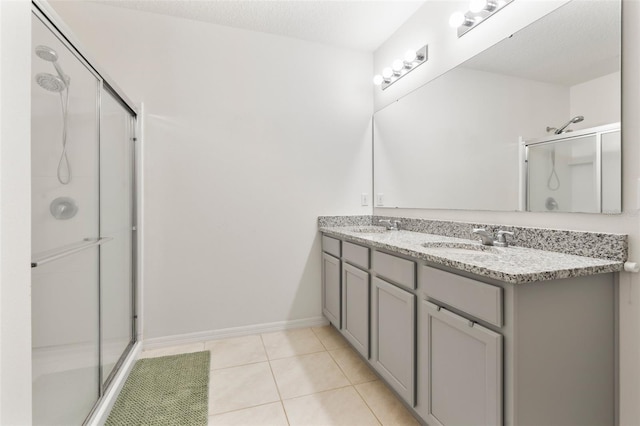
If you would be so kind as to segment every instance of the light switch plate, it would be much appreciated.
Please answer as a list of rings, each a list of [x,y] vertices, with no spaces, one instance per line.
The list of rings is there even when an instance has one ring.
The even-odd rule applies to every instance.
[[[378,193],[376,196],[376,205],[379,206],[383,206],[384,204],[384,194],[382,193]]]
[[[362,193],[361,196],[361,205],[364,206],[368,206],[369,204],[368,197],[368,193]]]

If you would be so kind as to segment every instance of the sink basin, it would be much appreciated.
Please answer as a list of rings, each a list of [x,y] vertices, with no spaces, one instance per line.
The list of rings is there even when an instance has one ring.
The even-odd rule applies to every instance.
[[[369,233],[367,234],[382,233],[387,232],[386,228],[382,226],[359,226],[348,229],[352,232],[359,233]]]
[[[500,252],[497,249],[491,246],[487,246],[476,243],[454,242],[429,242],[427,243],[423,243],[422,246],[429,249],[434,249],[453,254],[496,254]]]

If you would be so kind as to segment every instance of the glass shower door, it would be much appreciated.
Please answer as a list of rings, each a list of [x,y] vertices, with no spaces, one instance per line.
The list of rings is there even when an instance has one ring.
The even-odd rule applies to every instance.
[[[127,353],[127,349],[133,342],[133,276],[134,272],[132,255],[133,249],[133,198],[134,119],[129,110],[118,101],[107,88],[101,91],[100,126],[100,230],[102,237],[112,238],[111,242],[101,247],[100,268],[100,288],[102,379],[103,386],[108,385],[116,366]]]
[[[36,16],[32,15],[32,141],[32,261],[33,423],[37,425],[53,424],[66,425],[82,424],[99,397],[99,310],[100,244],[107,240],[100,240],[99,157],[99,124],[98,109],[99,79]]]

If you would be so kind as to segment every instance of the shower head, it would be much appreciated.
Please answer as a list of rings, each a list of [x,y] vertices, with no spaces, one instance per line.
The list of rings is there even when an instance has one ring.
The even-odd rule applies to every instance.
[[[40,45],[35,48],[35,52],[37,56],[46,61],[52,62],[56,62],[58,60],[58,56],[57,52],[53,49],[47,46],[41,45]]]
[[[38,57],[44,60],[52,63],[58,75],[64,84],[65,88],[69,86],[70,82],[70,77],[65,74],[58,63],[59,56],[55,50],[47,46],[43,45],[39,45],[35,48],[35,52]]]
[[[584,116],[575,116],[562,126],[556,129],[555,128],[554,134],[560,134],[564,133],[570,130],[565,130],[569,125],[581,122],[584,120]],[[553,128],[552,128],[547,127],[547,131],[551,131]]]
[[[46,90],[52,92],[61,92],[67,88],[66,84],[60,77],[47,73],[38,73],[35,78],[37,84]]]

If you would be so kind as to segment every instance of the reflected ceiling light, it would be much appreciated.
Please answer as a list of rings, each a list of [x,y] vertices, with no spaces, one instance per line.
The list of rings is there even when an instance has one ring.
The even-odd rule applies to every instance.
[[[417,57],[416,54],[415,50],[407,50],[404,55],[404,59],[403,57],[405,63],[410,63],[414,62]]]
[[[469,10],[474,13],[478,13],[484,10],[491,12],[497,8],[497,1],[491,0],[471,0]]]
[[[514,0],[471,0],[468,11],[464,13],[458,11],[453,13],[449,20],[449,25],[454,28],[457,28],[458,37],[460,37],[473,28],[513,1]]]
[[[408,50],[404,55],[402,60],[398,59],[394,60],[391,67],[385,67],[380,75],[375,75],[372,82],[376,85],[381,85],[383,90],[410,72],[418,66],[427,61],[428,46],[426,45],[417,50]]]
[[[393,71],[393,75],[398,76],[404,67],[404,62],[399,59],[397,59],[391,64],[391,68]]]
[[[449,20],[449,25],[453,28],[457,28],[462,26],[466,26],[468,27],[472,26],[475,22],[472,18],[468,17],[461,12],[454,12],[451,16]]]

